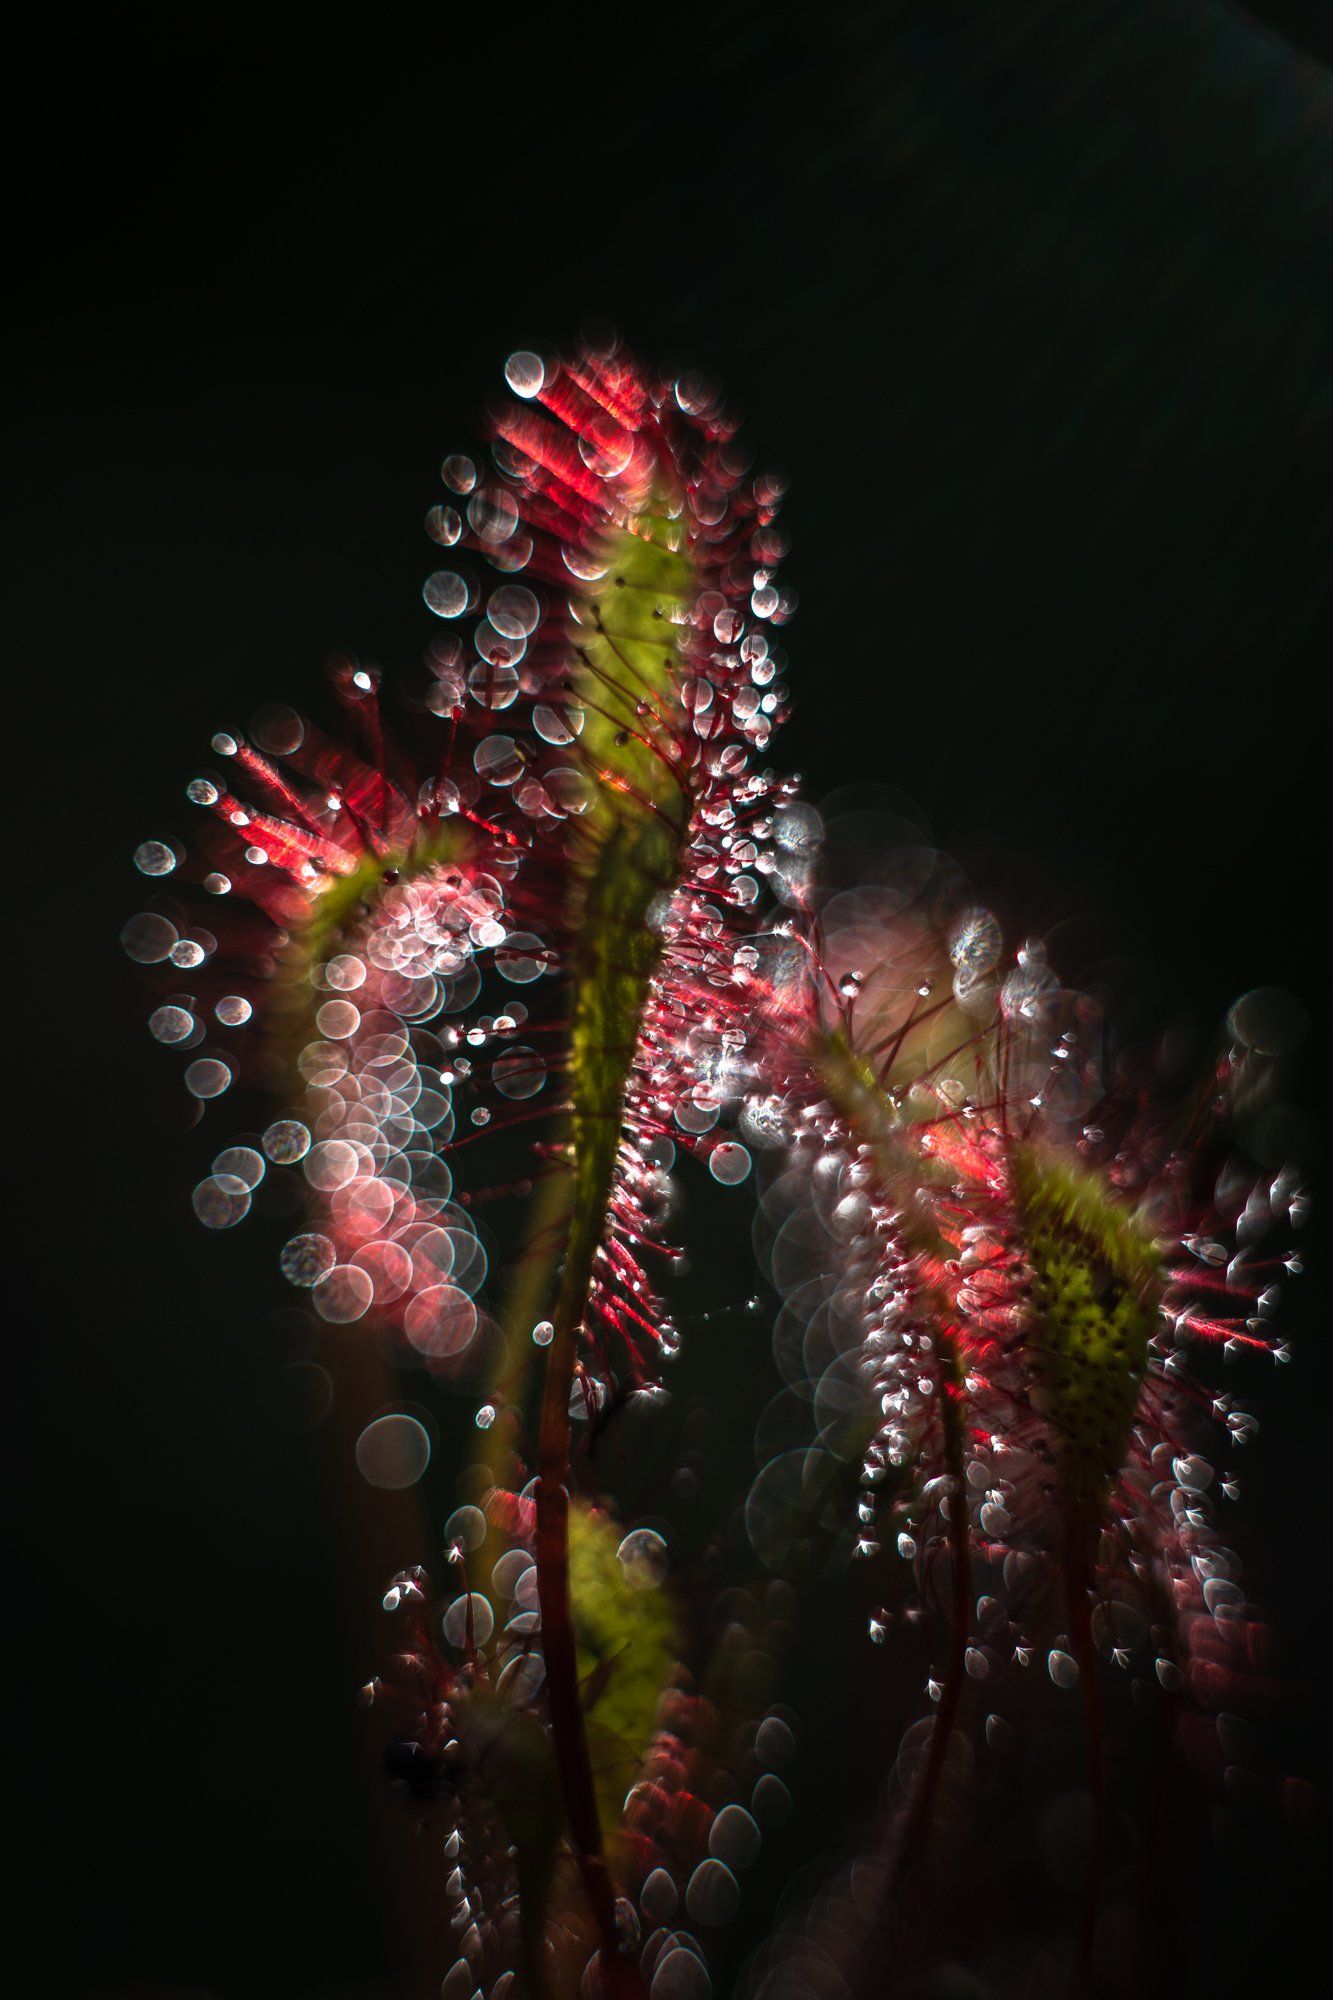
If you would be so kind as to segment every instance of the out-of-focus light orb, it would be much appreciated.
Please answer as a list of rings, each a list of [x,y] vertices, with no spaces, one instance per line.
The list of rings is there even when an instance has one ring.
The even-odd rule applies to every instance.
[[[1302,1041],[1309,1025],[1308,1011],[1296,995],[1280,987],[1259,987],[1245,994],[1234,1003],[1228,1015],[1228,1025],[1233,1036],[1246,1047],[1261,1055],[1278,1056],[1290,1052]]]
[[[667,1922],[678,1907],[679,1893],[675,1880],[665,1868],[659,1866],[653,1869],[646,1879],[640,1892],[640,1907],[648,1921],[655,1924]]]
[[[734,1141],[722,1141],[713,1147],[708,1158],[709,1170],[715,1180],[726,1186],[738,1185],[746,1179],[751,1170],[751,1156],[746,1146]]]
[[[698,1864],[691,1876],[686,1891],[686,1909],[695,1922],[710,1926],[721,1926],[729,1922],[739,1908],[740,1890],[736,1877],[725,1863],[711,1857]]]
[[[355,1449],[357,1467],[368,1484],[384,1490],[403,1490],[417,1483],[425,1473],[432,1455],[429,1434],[420,1422],[406,1413],[394,1412],[375,1419],[362,1431]]]
[[[291,1284],[304,1288],[313,1287],[332,1269],[336,1261],[336,1252],[333,1244],[327,1236],[313,1231],[295,1235],[285,1246],[279,1260],[282,1273]]]
[[[453,571],[437,570],[430,575],[423,586],[423,598],[429,609],[441,618],[453,619],[462,616],[467,610],[469,599],[468,587],[463,578]]]
[[[232,1175],[252,1191],[258,1187],[264,1176],[267,1164],[261,1154],[253,1148],[239,1145],[227,1148],[217,1156],[213,1163],[214,1175]]]
[[[213,1229],[221,1229],[233,1226],[244,1218],[250,1208],[251,1190],[238,1176],[223,1173],[208,1176],[198,1184],[194,1191],[192,1203],[196,1216],[204,1226]]]
[[[461,495],[470,493],[476,485],[477,474],[475,464],[467,455],[455,453],[446,457],[441,468],[441,476],[445,484],[454,492]]]
[[[165,1044],[173,1044],[186,1040],[194,1031],[196,1024],[193,1016],[185,1009],[176,1005],[165,1005],[155,1010],[148,1022],[150,1032],[156,1040]]]
[[[524,400],[532,399],[540,393],[545,381],[545,370],[543,362],[537,354],[527,350],[515,350],[507,359],[504,370],[506,382],[513,393]]]
[[[619,1546],[617,1556],[626,1583],[633,1589],[646,1591],[660,1587],[669,1573],[669,1553],[664,1538],[654,1530],[642,1526],[626,1535]]]
[[[725,1806],[716,1815],[709,1833],[709,1853],[715,1858],[726,1863],[732,1869],[743,1868],[751,1864],[760,1853],[761,1835],[756,1819],[741,1805],[733,1803]]]
[[[458,1650],[465,1650],[469,1643],[469,1618],[471,1623],[471,1643],[476,1646],[484,1645],[490,1638],[494,1625],[494,1618],[490,1602],[479,1593],[463,1593],[449,1605],[443,1614],[442,1629],[446,1642]]]
[[[486,1535],[486,1519],[482,1510],[474,1505],[467,1504],[456,1509],[446,1522],[443,1537],[446,1548],[455,1544],[470,1553],[481,1547]]]
[[[305,1125],[295,1120],[278,1120],[271,1124],[263,1134],[262,1145],[270,1160],[279,1165],[293,1164],[305,1156],[311,1145],[310,1133]]]
[[[162,841],[150,840],[140,844],[134,855],[134,864],[139,871],[148,877],[162,877],[172,872],[177,867],[177,858],[172,848]]]
[[[649,1990],[650,2000],[709,2000],[712,1993],[711,1978],[694,1942],[679,1932],[662,1951],[655,1965]]]
[[[369,1275],[360,1267],[349,1264],[334,1264],[311,1290],[312,1303],[322,1318],[333,1324],[349,1324],[363,1317],[373,1301],[373,1286]]]
[[[783,1769],[790,1761],[795,1752],[796,1742],[793,1730],[781,1717],[769,1715],[759,1726],[755,1740],[755,1751],[761,1762],[773,1769]]]
[[[149,911],[132,918],[121,933],[122,944],[129,957],[137,963],[146,964],[160,963],[168,959],[178,940],[178,934],[174,925],[162,915]]]
[[[197,1059],[188,1066],[185,1073],[186,1087],[192,1095],[201,1100],[209,1100],[222,1094],[231,1085],[232,1073],[228,1064],[220,1059],[206,1057]]]

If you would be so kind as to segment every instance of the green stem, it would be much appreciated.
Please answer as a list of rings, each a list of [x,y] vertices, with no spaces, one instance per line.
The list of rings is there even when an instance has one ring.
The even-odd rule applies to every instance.
[[[643,922],[644,909],[663,873],[663,834],[658,824],[624,821],[609,834],[588,887],[576,979],[573,1043],[575,1097],[572,1121],[574,1164],[569,1229],[546,1364],[538,1446],[537,1533],[538,1589],[551,1724],[571,1834],[577,1850],[584,1887],[601,1939],[604,1986],[609,1996],[630,1996],[642,1990],[637,1969],[625,1955],[616,1930],[614,1888],[605,1857],[577,1674],[577,1654],[569,1590],[570,1406],[580,1339],[594,1286],[596,1257],[605,1237],[622,1130],[625,1093],[648,989],[660,955],[660,940]]]

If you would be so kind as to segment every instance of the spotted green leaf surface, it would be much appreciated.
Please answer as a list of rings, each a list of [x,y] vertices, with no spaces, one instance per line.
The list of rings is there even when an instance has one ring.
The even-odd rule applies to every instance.
[[[1076,1496],[1096,1496],[1123,1461],[1126,1441],[1147,1366],[1149,1341],[1163,1287],[1160,1255],[1143,1225],[1093,1173],[1020,1146],[1010,1164],[1014,1189],[1024,1217],[1026,1247],[1033,1277],[1033,1303],[1038,1319],[1037,1349],[1050,1416],[1064,1443],[1066,1484]]]
[[[638,1588],[617,1553],[621,1542],[621,1529],[593,1509],[575,1506],[570,1512],[570,1585],[580,1681],[601,1823],[609,1837],[619,1824],[623,1802],[654,1729],[659,1701],[680,1650],[675,1609],[666,1587]]]
[[[599,777],[586,820],[592,847],[575,889],[577,926],[571,1059],[574,1180],[569,1238],[555,1318],[557,1354],[575,1337],[584,1313],[596,1250],[603,1239],[620,1138],[624,1096],[642,1009],[662,949],[653,911],[675,888],[688,801],[679,779],[652,742],[668,738],[681,713],[679,636],[693,589],[693,565],[677,548],[678,530],[665,513],[648,514],[607,542],[605,575],[583,604],[576,692],[588,704],[582,743]]]
[[[662,814],[661,836],[664,860],[688,812],[685,793],[668,757],[684,716],[681,644],[695,586],[695,566],[681,548],[682,532],[660,501],[637,518],[632,527],[610,535],[604,551],[605,573],[580,604],[575,696],[586,708],[581,742],[601,780],[591,810],[595,823],[603,828],[628,813],[650,819]]]

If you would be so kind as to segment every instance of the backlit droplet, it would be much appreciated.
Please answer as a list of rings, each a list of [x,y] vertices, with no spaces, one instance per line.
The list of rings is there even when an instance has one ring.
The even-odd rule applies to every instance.
[[[240,1180],[247,1189],[254,1190],[264,1178],[267,1164],[259,1152],[248,1146],[232,1146],[221,1152],[213,1162],[213,1173],[219,1176],[231,1176]]]
[[[264,1151],[273,1162],[280,1165],[291,1164],[303,1158],[310,1148],[310,1134],[305,1125],[295,1120],[279,1120],[271,1124],[263,1134],[262,1143]]]
[[[708,1843],[710,1854],[734,1869],[746,1867],[757,1858],[761,1847],[761,1835],[755,1819],[744,1807],[733,1803],[725,1806],[719,1811],[710,1830]]]
[[[280,1269],[289,1282],[304,1289],[313,1286],[331,1270],[337,1258],[333,1243],[323,1234],[311,1232],[297,1235],[288,1242],[280,1256]]]
[[[365,1428],[358,1439],[355,1452],[358,1469],[369,1485],[388,1490],[401,1490],[417,1483],[427,1469],[431,1453],[429,1434],[418,1420],[404,1413],[390,1413],[376,1419]]]
[[[748,1149],[737,1141],[723,1141],[714,1147],[709,1155],[709,1169],[713,1177],[723,1185],[736,1185],[745,1180],[751,1170],[752,1160]]]
[[[652,1923],[663,1923],[673,1915],[678,1905],[678,1891],[675,1881],[666,1869],[660,1866],[653,1869],[646,1879],[640,1892],[640,1905],[646,1918]]]
[[[192,1198],[195,1215],[207,1228],[220,1229],[233,1226],[242,1219],[249,1210],[251,1193],[245,1182],[238,1177],[224,1173],[212,1175],[199,1183]]]
[[[515,395],[526,400],[535,397],[543,387],[545,378],[545,369],[540,357],[531,351],[518,350],[510,354],[505,364],[505,379]]]
[[[175,1005],[169,1005],[157,1008],[149,1020],[149,1030],[155,1039],[165,1044],[171,1044],[183,1041],[193,1034],[196,1025],[194,1018],[187,1010]]]
[[[462,531],[461,517],[453,507],[437,503],[429,509],[425,521],[426,529],[431,538],[443,546],[453,546],[459,541]]]
[[[335,1264],[312,1289],[312,1302],[322,1318],[336,1324],[350,1323],[362,1318],[373,1300],[373,1285],[367,1272],[357,1266],[346,1264]]]
[[[635,1590],[651,1590],[660,1587],[669,1573],[669,1557],[666,1542],[660,1534],[650,1528],[638,1528],[625,1536],[616,1552],[625,1580]]]
[[[441,468],[441,478],[457,494],[469,494],[476,484],[476,469],[472,460],[464,454],[450,454],[444,461]]]
[[[151,877],[160,877],[171,873],[177,865],[176,855],[166,843],[154,840],[142,843],[135,851],[134,863],[141,873]]]
[[[711,2000],[712,1981],[696,1946],[686,1933],[676,1932],[657,1958],[649,1990],[649,2000]]]
[[[505,638],[514,641],[525,639],[535,631],[540,615],[540,607],[534,593],[524,586],[507,584],[492,592],[487,602],[487,617],[492,627]]]
[[[484,1645],[490,1638],[494,1625],[494,1618],[491,1605],[485,1597],[475,1592],[461,1595],[450,1604],[443,1615],[442,1630],[446,1643],[458,1649],[465,1649],[469,1642],[469,1617],[471,1622],[471,1642],[477,1646]]]
[[[751,1809],[759,1825],[774,1826],[783,1824],[792,1817],[793,1801],[787,1785],[770,1771],[761,1776],[756,1783],[751,1798]]]
[[[469,1504],[457,1508],[445,1523],[443,1538],[446,1544],[457,1544],[469,1552],[476,1551],[484,1542],[486,1531],[486,1518],[481,1509]]]
[[[712,1926],[724,1925],[735,1915],[740,1899],[739,1885],[730,1868],[715,1858],[710,1857],[699,1864],[692,1875],[686,1889],[686,1909],[696,1922]]]
[[[178,939],[178,934],[174,926],[165,918],[153,912],[146,912],[130,920],[121,932],[121,941],[129,957],[137,963],[144,964],[160,963],[168,959]]]
[[[439,617],[453,619],[462,616],[467,609],[470,594],[465,581],[455,573],[447,570],[437,570],[430,575],[423,586],[423,596],[428,608]]]
[[[230,1085],[232,1078],[230,1067],[219,1059],[201,1058],[190,1064],[185,1073],[186,1088],[198,1099],[211,1099],[223,1093]]]

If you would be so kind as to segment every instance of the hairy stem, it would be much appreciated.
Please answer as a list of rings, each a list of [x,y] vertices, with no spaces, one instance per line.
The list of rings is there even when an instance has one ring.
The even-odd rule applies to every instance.
[[[925,1263],[920,1281],[937,1306],[935,1385],[944,1456],[952,1482],[948,1538],[951,1557],[951,1607],[948,1661],[922,1782],[907,1817],[890,1879],[892,1902],[921,1852],[929,1829],[962,1696],[965,1653],[970,1620],[971,1548],[964,1467],[964,1426],[960,1402],[964,1372],[948,1300],[930,1283],[929,1266],[947,1254],[930,1210],[917,1199],[923,1178],[923,1164],[905,1137],[873,1071],[839,1033],[817,1038],[813,1059],[830,1101],[862,1143],[871,1147],[883,1185],[904,1193],[897,1224],[903,1244]]]
[[[963,1425],[957,1401],[961,1367],[952,1337],[937,1335],[938,1354],[937,1385],[946,1462],[953,1480],[948,1534],[951,1558],[951,1605],[948,1658],[925,1771],[905,1826],[892,1880],[893,1890],[900,1890],[928,1838],[945,1762],[961,1703],[970,1612],[971,1551],[963,1454]]]
[[[621,1133],[625,1091],[646,993],[660,954],[660,939],[643,924],[644,905],[661,873],[663,837],[659,826],[626,821],[610,832],[588,887],[576,977],[573,1047],[576,1084],[572,1126],[574,1165],[569,1228],[545,1372],[538,1447],[537,1524],[538,1589],[552,1728],[571,1835],[577,1849],[584,1887],[600,1935],[608,1993],[629,1995],[640,1989],[637,1971],[625,1956],[616,1931],[614,1888],[605,1857],[577,1674],[577,1655],[569,1592],[569,1498],[572,1397],[579,1343],[596,1277],[596,1261],[606,1233]]]

